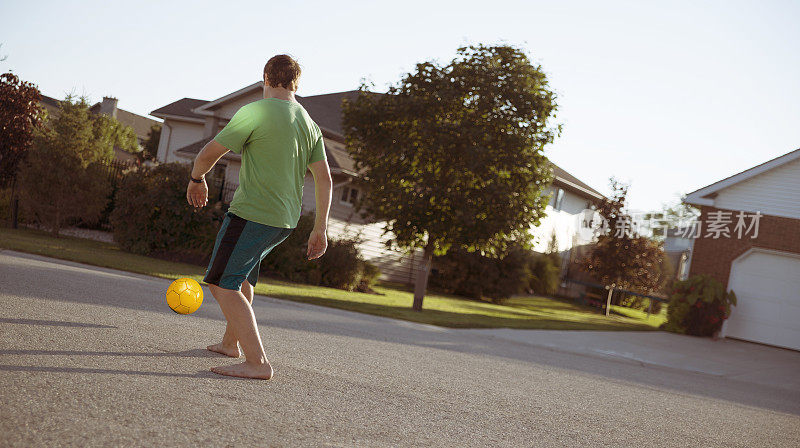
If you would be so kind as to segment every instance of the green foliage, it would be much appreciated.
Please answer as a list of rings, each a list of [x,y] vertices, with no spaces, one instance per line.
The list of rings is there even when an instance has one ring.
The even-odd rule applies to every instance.
[[[538,294],[553,295],[558,287],[559,271],[557,255],[537,254],[519,245],[511,247],[506,254],[500,257],[488,256],[458,248],[451,249],[446,255],[435,258],[436,273],[430,279],[432,285],[445,292],[478,299],[490,298],[497,303],[512,296],[532,291]]]
[[[188,164],[172,163],[159,165],[151,169],[141,168],[127,172],[115,197],[115,208],[110,216],[115,241],[124,249],[138,254],[149,254],[155,252],[165,252],[209,255],[212,250],[219,220],[223,213],[219,203],[196,211],[186,201],[186,190],[191,168]],[[214,197],[212,191],[209,197]]]
[[[112,118],[102,114],[92,114],[89,110],[89,105],[85,97],[80,97],[76,99],[69,94],[60,104],[60,109],[58,114],[48,122],[50,137],[55,147],[69,148],[77,153],[84,166],[91,163],[100,162],[106,163],[112,160],[115,147],[130,152],[135,153],[138,149],[135,133],[132,128],[123,124]]]
[[[356,239],[330,240],[326,253],[320,259],[308,260],[306,254],[308,238],[314,226],[315,218],[313,214],[302,214],[295,229],[285,241],[270,252],[262,261],[261,272],[291,281],[337,288],[353,291],[372,292],[372,286],[380,275],[380,270],[372,264],[363,260],[358,250]]]
[[[0,125],[0,168],[0,186],[9,185],[16,174],[19,164],[32,144],[35,130],[40,126],[46,111],[38,104],[41,97],[39,90],[34,84],[21,80],[11,72],[0,75]]]
[[[302,214],[297,225],[284,242],[273,249],[264,259],[261,264],[261,272],[291,281],[315,285],[319,285],[321,281],[320,260],[307,260],[306,255],[308,238],[314,226],[315,218],[313,214]]]
[[[421,63],[384,95],[372,94],[364,84],[360,97],[344,104],[344,126],[348,149],[359,171],[365,194],[359,203],[364,215],[387,221],[387,229],[396,236],[396,244],[403,248],[422,247],[430,242],[434,254],[441,255],[452,245],[496,254],[503,253],[511,240],[528,241],[530,226],[538,224],[546,205],[541,193],[552,177],[542,149],[560,129],[548,126],[556,110],[555,96],[540,66],[532,64],[525,52],[512,46],[480,46],[459,47],[456,57],[443,67],[433,62]]]
[[[54,139],[51,135],[43,135],[36,138],[33,149],[29,152],[20,170],[20,193],[21,205],[30,218],[49,229],[56,235],[63,226],[79,219],[88,223],[97,221],[108,201],[108,194],[111,187],[103,167],[95,162],[84,165],[75,147],[57,146],[58,139]]]
[[[538,254],[530,258],[528,266],[530,272],[529,285],[530,289],[536,294],[553,296],[557,292],[559,284],[560,270],[560,257],[555,254],[552,253],[548,254]]]
[[[346,239],[337,239],[329,241],[328,247],[326,252],[320,259],[321,285],[352,291],[360,284],[363,269],[362,260],[356,245],[357,240],[344,238]]]
[[[358,286],[356,287],[356,291],[363,292],[374,292],[372,288],[377,281],[381,273],[380,269],[375,265],[367,261],[362,261],[361,265],[362,271],[360,280]]]
[[[668,319],[664,326],[664,330],[685,334],[700,336],[711,336],[721,328],[723,321],[729,317],[732,304],[736,306],[736,297],[733,291],[726,292],[721,282],[708,275],[699,274],[682,281],[675,282],[672,287],[667,315]]]
[[[498,255],[506,252],[513,241],[531,241],[530,229],[543,217],[547,199],[541,194],[553,176],[542,150],[561,131],[549,124],[557,109],[556,98],[541,67],[533,64],[524,51],[509,45],[490,46],[478,45],[459,48],[455,58],[446,65],[430,62],[418,63],[415,71],[407,74],[385,94],[373,94],[365,84],[356,100],[343,103],[343,123],[347,148],[361,177],[355,182],[365,192],[355,205],[362,217],[385,222],[384,230],[395,235],[392,244],[409,251],[424,247],[423,265],[428,267],[434,255],[443,255],[452,247]],[[417,312],[422,310],[423,294],[417,293],[412,306]],[[424,292],[428,275],[417,275],[418,290]]]
[[[140,161],[150,160],[154,160],[156,159],[162,128],[161,124],[153,124],[150,128],[142,150],[137,154]]]
[[[611,178],[611,187],[614,192],[613,197],[602,202],[597,211],[608,221],[608,232],[599,235],[598,240],[590,253],[578,262],[579,266],[602,284],[636,291],[642,293],[651,294],[662,288],[667,279],[668,270],[664,263],[665,255],[662,247],[655,241],[634,233],[631,217],[626,212],[626,199],[628,187]]]

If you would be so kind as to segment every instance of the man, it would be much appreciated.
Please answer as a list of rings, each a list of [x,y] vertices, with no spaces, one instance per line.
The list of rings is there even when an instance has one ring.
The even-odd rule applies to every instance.
[[[304,175],[309,168],[315,180],[316,220],[308,241],[306,257],[312,260],[323,255],[327,247],[326,230],[330,204],[332,183],[321,131],[295,98],[300,72],[300,66],[290,56],[278,55],[269,60],[264,69],[264,98],[244,106],[237,111],[229,123],[200,151],[195,160],[187,190],[187,200],[192,206],[201,207],[207,205],[208,189],[204,177],[222,156],[230,150],[242,156],[239,184],[219,232],[204,280],[218,302],[227,322],[226,331],[220,343],[208,346],[209,350],[233,357],[240,357],[239,344],[246,358],[244,363],[211,368],[214,373],[246,378],[271,379],[273,370],[265,354],[252,307],[253,289],[257,281],[260,262],[272,249],[285,240],[296,226],[300,215]]]

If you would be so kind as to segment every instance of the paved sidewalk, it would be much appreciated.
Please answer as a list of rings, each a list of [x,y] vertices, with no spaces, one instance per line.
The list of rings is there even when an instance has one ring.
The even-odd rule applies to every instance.
[[[629,332],[525,330],[509,329],[488,329],[484,330],[459,330],[466,332],[475,333],[557,351],[599,357],[643,365],[674,369],[723,377],[796,391],[800,391],[800,352],[730,339],[715,340],[663,332]]]

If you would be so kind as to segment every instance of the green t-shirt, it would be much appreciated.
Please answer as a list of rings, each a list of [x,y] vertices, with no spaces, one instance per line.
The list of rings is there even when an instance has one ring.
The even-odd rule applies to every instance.
[[[250,103],[240,108],[225,127],[213,139],[228,149],[242,156],[238,185],[228,211],[247,220],[280,228],[295,228],[300,216],[304,178],[308,164],[326,159],[321,131],[299,103],[275,98],[267,98]]]

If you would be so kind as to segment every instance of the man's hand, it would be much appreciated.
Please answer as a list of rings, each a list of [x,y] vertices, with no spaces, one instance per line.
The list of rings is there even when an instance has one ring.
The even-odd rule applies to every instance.
[[[311,233],[308,241],[307,258],[309,260],[321,257],[325,252],[327,248],[327,238],[326,231],[315,228]]]
[[[187,200],[189,204],[197,208],[200,208],[206,205],[208,200],[208,189],[207,184],[204,177],[202,183],[197,183],[190,180],[187,189]]]

